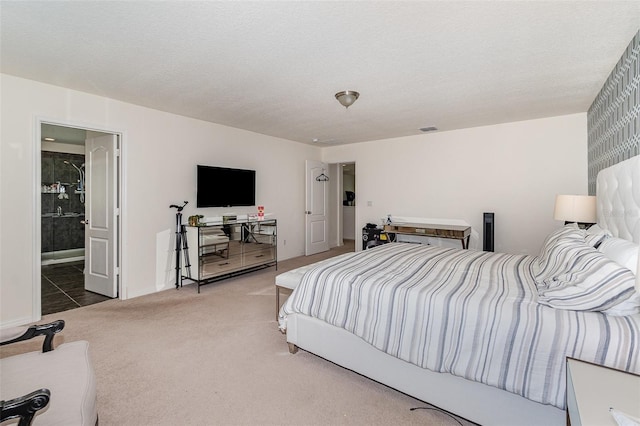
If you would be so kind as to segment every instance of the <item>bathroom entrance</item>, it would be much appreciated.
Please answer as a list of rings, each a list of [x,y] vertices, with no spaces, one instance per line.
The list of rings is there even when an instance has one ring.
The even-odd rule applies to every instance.
[[[91,195],[97,195],[99,205],[104,205],[105,188],[111,187],[111,191],[117,191],[116,177],[118,169],[117,161],[108,161],[109,140],[117,144],[117,135],[41,122],[41,138],[40,167],[41,177],[40,198],[41,284],[40,288],[41,310],[43,315],[80,307],[117,297],[117,283],[113,284],[114,289],[105,291],[95,287],[95,268],[99,269],[98,280],[103,282],[106,276],[108,284],[117,279],[109,273],[109,257],[104,248],[112,246],[116,242],[91,237],[96,231],[89,228],[89,220],[93,206],[94,217],[100,221],[105,218],[104,214],[96,215],[95,202],[91,203]],[[95,141],[108,141],[106,150],[100,142],[97,149]],[[117,261],[117,256],[112,256],[111,264]],[[113,238],[117,239],[117,232],[112,232]],[[88,185],[92,178],[94,185]],[[117,193],[113,198],[117,202]]]

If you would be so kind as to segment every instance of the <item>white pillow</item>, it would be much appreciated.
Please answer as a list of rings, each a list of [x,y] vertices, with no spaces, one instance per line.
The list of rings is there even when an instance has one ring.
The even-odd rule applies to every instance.
[[[632,271],[637,276],[637,272],[638,258],[640,249],[640,245],[634,243],[630,241],[613,237],[611,237],[604,240],[597,249],[601,252],[608,258]]]

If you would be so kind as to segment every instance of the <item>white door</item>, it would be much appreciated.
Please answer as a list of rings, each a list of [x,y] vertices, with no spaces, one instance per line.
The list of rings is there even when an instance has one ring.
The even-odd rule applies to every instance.
[[[328,168],[326,163],[310,160],[306,160],[306,193],[305,222],[306,229],[305,250],[305,255],[310,255],[329,250],[328,237],[327,215],[329,185]]]
[[[114,298],[118,296],[116,255],[117,247],[117,228],[116,224],[117,192],[116,160],[117,152],[117,135],[106,135],[87,139],[85,145],[86,180],[85,203],[85,289],[97,293]]]

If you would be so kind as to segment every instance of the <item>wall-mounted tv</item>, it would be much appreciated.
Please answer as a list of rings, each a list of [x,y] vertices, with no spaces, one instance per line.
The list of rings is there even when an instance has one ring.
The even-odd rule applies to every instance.
[[[219,207],[242,206],[255,206],[255,170],[249,170],[197,165],[197,207]]]

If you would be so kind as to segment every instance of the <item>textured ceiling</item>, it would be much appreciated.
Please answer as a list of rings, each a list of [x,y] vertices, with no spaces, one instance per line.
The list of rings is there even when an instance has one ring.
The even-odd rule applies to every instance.
[[[52,1],[0,1],[0,68],[2,72],[221,124],[305,143],[349,143],[418,134],[419,128],[434,125],[441,131],[586,111],[640,25],[640,1],[544,1],[292,2]],[[361,98],[347,110],[334,99],[336,91],[357,90]]]

